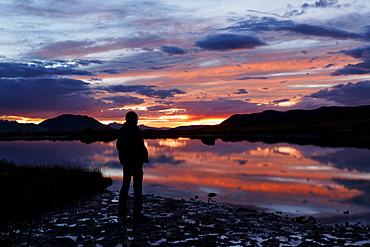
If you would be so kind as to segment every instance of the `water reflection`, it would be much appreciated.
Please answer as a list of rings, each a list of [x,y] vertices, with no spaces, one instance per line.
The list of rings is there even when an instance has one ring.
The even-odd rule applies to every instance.
[[[370,151],[366,149],[348,148],[324,148],[310,145],[304,146],[294,145],[285,143],[273,144],[242,142],[223,142],[218,140],[212,145],[205,145],[199,140],[192,140],[191,139],[165,139],[145,140],[150,156],[150,163],[145,166],[144,193],[151,193],[178,198],[189,198],[197,195],[206,202],[208,192],[218,193],[215,201],[243,205],[251,205],[274,211],[279,211],[290,214],[328,215],[339,214],[347,210],[353,213],[370,213],[370,168],[368,164],[370,159]],[[122,172],[121,166],[118,161],[114,142],[107,143],[97,142],[88,145],[77,141],[67,142],[35,141],[37,142],[17,141],[15,142],[0,142],[0,158],[4,157],[17,163],[37,163],[42,164],[55,163],[61,161],[74,164],[95,165],[102,167],[106,174],[117,180],[112,189],[119,189]]]

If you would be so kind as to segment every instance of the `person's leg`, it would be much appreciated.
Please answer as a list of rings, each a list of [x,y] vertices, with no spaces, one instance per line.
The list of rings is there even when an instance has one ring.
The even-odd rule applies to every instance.
[[[134,199],[133,206],[134,216],[141,216],[142,206],[142,187],[143,175],[142,164],[139,165],[141,166],[138,166],[133,175],[133,181],[134,195]]]
[[[119,216],[126,216],[126,212],[127,202],[130,185],[132,174],[132,172],[128,169],[123,169],[123,177],[122,186],[120,190],[119,196],[118,213]]]

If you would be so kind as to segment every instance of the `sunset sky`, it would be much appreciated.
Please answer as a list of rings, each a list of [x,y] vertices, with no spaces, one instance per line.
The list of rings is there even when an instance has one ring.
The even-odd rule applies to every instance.
[[[171,127],[194,124],[217,124],[233,114],[260,112],[269,109],[284,111],[295,109],[313,109],[323,106],[354,106],[370,104],[370,2],[366,0],[198,0],[180,1],[174,0],[136,1],[114,0],[107,1],[85,0],[4,0],[0,4],[0,119],[37,123],[45,119],[68,113],[91,116],[104,123],[123,122],[125,113],[129,110],[135,110],[139,116],[140,124],[156,127]]]

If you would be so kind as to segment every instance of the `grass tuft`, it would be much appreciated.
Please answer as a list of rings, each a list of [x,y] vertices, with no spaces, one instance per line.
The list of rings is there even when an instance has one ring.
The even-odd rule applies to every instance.
[[[65,203],[75,201],[81,199],[85,196],[97,193],[100,193],[113,183],[110,178],[104,178],[101,171],[98,167],[88,168],[75,165],[62,164],[46,165],[18,165],[5,159],[0,159],[0,227],[8,221],[17,220],[21,220],[34,217],[38,214],[46,210],[65,205]]]

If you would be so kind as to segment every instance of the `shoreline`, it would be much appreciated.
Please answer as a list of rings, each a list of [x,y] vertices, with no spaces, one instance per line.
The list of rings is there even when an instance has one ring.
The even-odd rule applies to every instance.
[[[0,246],[118,246],[126,246],[130,243],[139,246],[269,246],[313,246],[317,245],[338,246],[370,244],[370,226],[359,223],[351,224],[347,222],[343,225],[325,223],[314,218],[301,216],[290,217],[277,213],[268,213],[248,208],[215,203],[208,203],[196,200],[175,199],[146,194],[143,198],[143,214],[148,217],[148,221],[136,221],[129,215],[124,221],[117,218],[118,192],[107,191],[76,204],[67,206],[63,209],[44,213],[38,218],[26,224],[14,223],[8,227],[7,234],[0,235]],[[128,208],[131,211],[132,198],[130,197]]]
[[[245,141],[252,142],[279,143],[283,142],[300,145],[313,145],[325,147],[350,147],[370,149],[370,136],[343,136],[323,135],[301,134],[244,134],[242,133],[238,135],[234,134],[190,134],[184,133],[162,134],[156,134],[146,133],[143,131],[143,139],[175,139],[182,138],[197,139],[206,145],[213,146],[216,140],[220,140],[226,142],[240,142]],[[77,134],[64,134],[52,135],[48,134],[42,135],[38,134],[34,135],[30,133],[23,133],[20,135],[12,135],[0,133],[0,142],[4,141],[41,141],[45,140],[54,141],[80,141],[87,144],[95,142],[111,142],[116,140],[116,134],[99,134],[95,135]]]

